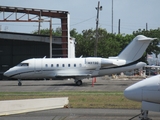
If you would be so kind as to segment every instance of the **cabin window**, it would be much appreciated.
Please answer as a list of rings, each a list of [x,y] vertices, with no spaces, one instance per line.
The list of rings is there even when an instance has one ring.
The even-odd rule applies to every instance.
[[[45,67],[48,67],[48,64],[45,64]]]
[[[53,67],[53,64],[51,64],[51,67]]]
[[[79,67],[82,67],[82,64],[80,62]]]
[[[70,64],[68,64],[68,67],[70,67]]]
[[[62,67],[65,67],[64,63],[63,65],[62,63]]]
[[[59,67],[59,64],[57,64],[57,67]]]
[[[76,67],[76,64],[74,64],[74,67]]]

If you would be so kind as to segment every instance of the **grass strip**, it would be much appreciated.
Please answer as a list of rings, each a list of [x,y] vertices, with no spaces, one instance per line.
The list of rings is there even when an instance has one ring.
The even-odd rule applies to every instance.
[[[43,98],[47,98],[64,97],[69,97],[69,106],[72,108],[104,108],[121,109],[140,109],[140,103],[132,101],[129,100],[125,98],[122,92],[114,92],[96,91],[61,91],[59,92],[0,92],[0,100],[10,100],[27,99]]]

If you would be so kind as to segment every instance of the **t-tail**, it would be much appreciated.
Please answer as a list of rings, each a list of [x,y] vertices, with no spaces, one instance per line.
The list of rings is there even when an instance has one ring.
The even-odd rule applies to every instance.
[[[149,45],[152,40],[156,39],[158,38],[151,38],[141,35],[137,35],[139,36],[136,36],[128,46],[116,57],[110,57],[112,60],[113,58],[126,60],[127,64],[128,63],[136,61],[141,58],[146,49]]]

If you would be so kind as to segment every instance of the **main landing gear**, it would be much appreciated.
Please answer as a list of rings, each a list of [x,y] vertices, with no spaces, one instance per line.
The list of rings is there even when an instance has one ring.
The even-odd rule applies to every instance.
[[[18,79],[18,86],[22,86],[22,83],[20,79]]]
[[[134,118],[139,117],[139,120],[153,120],[149,118],[148,115],[148,110],[141,110],[141,113],[129,119],[129,120],[133,120]]]
[[[140,117],[139,115],[140,120],[153,120],[148,117],[148,110],[141,110],[141,112]]]
[[[75,84],[78,86],[81,86],[83,84],[82,81],[83,80],[75,80]]]

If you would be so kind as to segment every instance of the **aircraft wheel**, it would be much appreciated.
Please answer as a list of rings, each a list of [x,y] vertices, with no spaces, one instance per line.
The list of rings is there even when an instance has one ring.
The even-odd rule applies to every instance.
[[[82,81],[80,80],[79,79],[76,83],[77,86],[81,86],[82,85]]]
[[[18,86],[22,86],[22,83],[20,82],[18,82]]]

